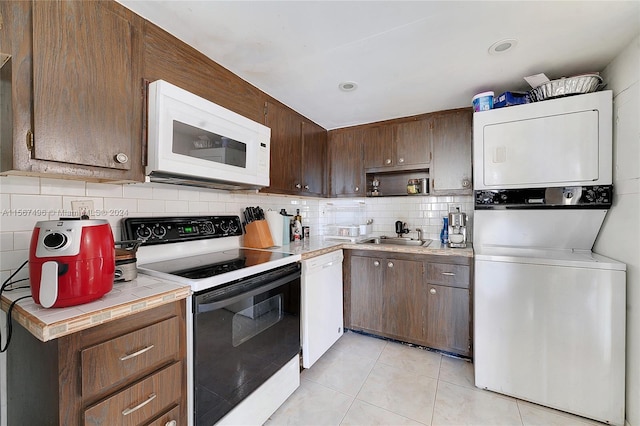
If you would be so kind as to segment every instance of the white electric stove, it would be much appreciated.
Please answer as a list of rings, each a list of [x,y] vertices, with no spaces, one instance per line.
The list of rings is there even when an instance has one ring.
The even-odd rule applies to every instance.
[[[300,255],[240,247],[242,225],[238,216],[198,216],[194,217],[163,217],[129,218],[123,220],[123,237],[127,240],[138,239],[145,240],[137,252],[139,272],[190,286],[194,294],[188,299],[187,332],[187,377],[189,424],[262,424],[293,392],[299,385],[300,319]]]

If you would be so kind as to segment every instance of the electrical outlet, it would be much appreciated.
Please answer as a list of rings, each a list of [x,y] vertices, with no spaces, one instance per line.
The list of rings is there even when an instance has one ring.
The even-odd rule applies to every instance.
[[[458,211],[462,211],[462,206],[459,204],[451,204],[451,202],[448,206],[448,211],[451,213],[455,213]]]
[[[75,201],[71,201],[72,212],[74,216],[84,216],[82,215],[91,216],[94,212],[94,205],[93,200],[79,200]]]

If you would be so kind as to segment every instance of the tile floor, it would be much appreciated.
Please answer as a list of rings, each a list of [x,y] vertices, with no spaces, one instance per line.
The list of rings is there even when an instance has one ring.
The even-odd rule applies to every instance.
[[[522,426],[539,425],[600,425],[600,423],[473,387],[473,365],[467,361],[412,347],[347,331],[313,367],[302,372],[300,387],[268,420],[264,426],[291,425],[454,425],[518,425]]]

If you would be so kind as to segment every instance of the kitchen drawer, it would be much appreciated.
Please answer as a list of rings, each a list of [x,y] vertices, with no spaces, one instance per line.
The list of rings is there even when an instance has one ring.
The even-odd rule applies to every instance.
[[[167,411],[157,418],[149,423],[146,423],[145,426],[179,426],[181,417],[180,416],[181,409],[180,405],[175,405],[167,410]]]
[[[171,362],[179,359],[179,344],[178,333],[179,321],[177,317],[172,317],[162,321],[94,346],[89,347],[81,351],[82,387],[82,396],[86,398],[104,392],[114,386],[138,379]]]
[[[86,409],[84,413],[84,425],[138,425],[155,417],[180,400],[182,391],[182,376],[183,366],[182,362],[176,362],[143,380]]]
[[[469,288],[469,280],[470,270],[469,266],[461,265],[438,263],[426,263],[425,266],[426,276],[426,280],[428,283],[463,288]]]

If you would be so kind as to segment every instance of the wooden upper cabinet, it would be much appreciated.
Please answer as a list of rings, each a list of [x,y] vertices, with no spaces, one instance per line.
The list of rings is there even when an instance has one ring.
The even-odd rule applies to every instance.
[[[262,190],[262,192],[282,193],[286,194],[322,196],[325,192],[325,168],[327,143],[326,132],[323,128],[307,120],[299,114],[287,107],[275,102],[266,102],[265,107],[265,125],[271,129],[270,178],[270,186]]]
[[[326,176],[327,138],[327,131],[314,123],[307,121],[302,121],[302,189],[305,194],[317,196],[324,196],[326,193]]]
[[[329,135],[329,162],[331,181],[331,195],[336,197],[349,196],[364,196],[366,190],[365,185],[363,153],[363,131],[360,129],[333,130]]]
[[[447,111],[446,113],[438,114],[434,120],[434,127],[433,148],[434,158],[431,173],[431,192],[436,195],[445,194],[472,194],[472,167],[471,160],[472,138],[472,119],[473,113],[470,107],[461,110]]]
[[[394,130],[393,126],[377,126],[363,129],[364,161],[364,165],[365,169],[391,167],[395,165],[394,146]]]
[[[34,159],[126,170],[140,167],[141,125],[141,82],[137,63],[140,53],[136,31],[129,20],[102,2],[52,1],[34,1],[33,6],[33,124],[34,142],[32,155]]]
[[[271,129],[270,176],[270,186],[266,191],[274,192],[278,191],[291,192],[301,189],[302,185],[300,181],[302,156],[301,151],[301,141],[302,123],[297,113],[277,103],[267,102],[266,107],[265,125]]]
[[[397,166],[426,166],[431,162],[432,152],[432,136],[433,125],[430,118],[422,118],[422,119],[400,123],[395,126],[395,161]]]
[[[3,129],[2,148],[2,173],[44,175],[86,180],[127,182],[144,180],[142,132],[143,106],[141,63],[141,30],[143,19],[116,2],[99,1],[93,2],[56,0],[52,1],[3,1],[0,5],[4,23],[0,36],[3,53],[11,54],[11,61],[3,69],[3,80],[9,81],[12,105],[11,130]]]
[[[369,171],[383,171],[418,169],[428,168],[432,157],[433,124],[429,117],[423,117],[415,120],[400,122],[393,121],[373,127],[362,127],[364,146],[364,167]]]

